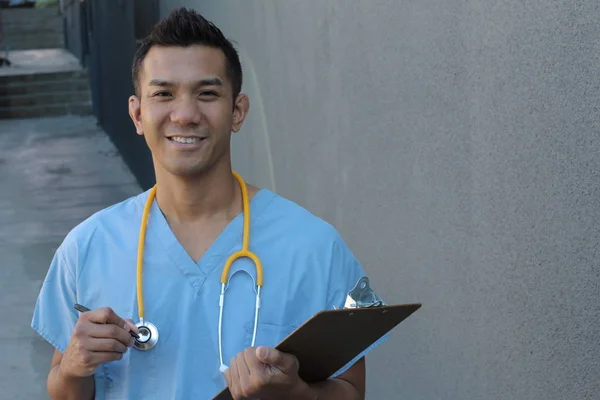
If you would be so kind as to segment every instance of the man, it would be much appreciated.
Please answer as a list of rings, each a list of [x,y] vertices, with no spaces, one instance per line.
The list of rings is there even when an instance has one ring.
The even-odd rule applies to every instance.
[[[227,258],[243,246],[242,187],[231,170],[230,133],[239,131],[249,110],[249,98],[241,92],[242,72],[237,52],[217,27],[193,11],[179,8],[158,24],[137,51],[133,65],[134,96],[129,99],[129,111],[138,134],[143,136],[152,153],[157,184],[154,200],[150,190],[99,212],[71,230],[56,253],[38,298],[32,326],[56,348],[48,379],[48,391],[54,399],[209,399],[228,385],[235,399],[363,399],[365,390],[365,353],[326,381],[308,384],[299,378],[297,359],[272,347],[318,311],[344,306],[346,296],[365,272],[333,227],[291,202],[270,191],[247,185],[251,219],[249,248],[261,259],[265,275],[255,336],[255,265],[248,257],[233,262],[220,326],[221,271]],[[143,318],[158,328],[158,343],[146,352],[133,347],[132,333],[143,334],[135,324],[143,312]],[[143,257],[140,276],[137,270],[139,231],[147,232],[141,241]],[[150,205],[146,228],[140,230],[147,200]],[[72,307],[79,302],[92,310],[79,314]]]

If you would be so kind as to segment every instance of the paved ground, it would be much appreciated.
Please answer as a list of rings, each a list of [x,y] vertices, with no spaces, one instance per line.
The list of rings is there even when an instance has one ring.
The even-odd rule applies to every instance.
[[[33,308],[43,279],[55,250],[70,229],[97,210],[136,194],[141,190],[105,134],[97,128],[93,117],[70,117],[24,120],[0,120],[0,317],[0,400],[28,400],[47,399],[45,392],[45,381],[52,349],[30,326]]]
[[[65,49],[37,49],[33,50],[17,50],[8,52],[8,57],[12,66],[0,68],[0,76],[22,75],[27,74],[49,72],[77,71],[82,69],[76,57]],[[0,55],[5,56],[4,50]]]

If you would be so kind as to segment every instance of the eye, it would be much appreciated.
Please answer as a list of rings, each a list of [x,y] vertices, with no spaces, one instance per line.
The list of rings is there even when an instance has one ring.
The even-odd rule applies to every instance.
[[[153,97],[161,97],[170,96],[171,94],[170,92],[166,91],[159,91],[155,93],[154,92]]]
[[[200,92],[200,97],[203,97],[208,98],[217,96],[217,93],[214,91],[204,91]]]

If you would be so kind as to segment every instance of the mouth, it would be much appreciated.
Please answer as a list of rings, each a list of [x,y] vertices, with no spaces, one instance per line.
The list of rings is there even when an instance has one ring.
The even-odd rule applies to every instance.
[[[195,137],[177,136],[170,136],[172,137],[167,137],[167,139],[173,142],[174,142],[182,144],[195,144],[200,142],[204,140],[206,138],[200,137]]]

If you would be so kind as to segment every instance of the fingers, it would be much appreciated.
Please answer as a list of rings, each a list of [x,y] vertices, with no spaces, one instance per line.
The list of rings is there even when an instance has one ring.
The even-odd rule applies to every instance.
[[[259,398],[268,393],[274,394],[273,390],[285,392],[287,385],[291,385],[294,381],[287,376],[281,371],[279,366],[272,366],[261,361],[257,356],[257,348],[248,348],[231,359],[229,369],[226,373],[226,379],[231,393],[234,400],[242,399]],[[287,355],[279,352],[274,353],[268,352],[268,357],[278,361],[282,355],[283,357],[278,365],[283,365],[291,363]]]
[[[124,329],[129,325],[125,320],[120,317],[109,307],[105,307],[103,308],[99,308],[86,313],[84,313],[89,321],[99,324],[112,324]]]
[[[96,338],[89,341],[89,344],[87,346],[87,350],[94,352],[108,352],[125,353],[128,347],[119,341],[114,339],[106,338]]]
[[[244,394],[250,396],[260,392],[269,381],[270,377],[265,368],[265,366],[256,356],[256,349],[251,347],[247,349],[238,356],[240,360],[239,364],[244,366],[247,373],[243,378],[240,370],[240,381],[241,381]]]
[[[256,355],[257,359],[264,363],[275,367],[287,374],[292,374],[296,373],[299,369],[299,364],[297,358],[291,354],[284,353],[280,351],[273,348],[269,348],[264,346],[261,346],[256,349]]]
[[[233,382],[231,378],[231,369],[230,367],[226,370],[224,371],[224,375],[227,385],[230,389],[230,393],[233,389]]]
[[[256,356],[256,348],[250,347],[245,350],[245,351],[239,355],[244,358],[244,364],[248,370],[248,375],[257,375],[260,371],[264,370],[264,363],[259,360]]]
[[[104,307],[83,313],[79,318],[91,322],[88,334],[93,337],[115,338],[125,345],[128,346],[134,345],[129,331],[139,332],[132,320],[125,320],[120,317],[109,307]]]
[[[118,341],[124,345],[129,347],[133,345],[133,339],[127,330],[115,325],[90,324],[87,328],[87,333],[89,337],[96,338],[103,338],[114,339]]]
[[[230,360],[230,371],[228,384],[234,400],[255,398],[260,397],[261,392],[268,380],[265,375],[264,366],[260,361],[256,359],[254,348],[248,348]]]
[[[230,360],[230,364],[228,370],[225,372],[229,375],[228,383],[233,399],[236,400],[242,399],[242,391],[239,378],[238,368],[235,357]]]
[[[127,349],[120,343],[113,339],[96,339],[88,338],[71,342],[63,355],[61,362],[61,370],[64,376],[71,377],[80,377],[92,375],[98,366],[105,363],[121,360],[125,354],[120,350]],[[90,347],[105,350],[107,351],[93,351],[89,349]]]
[[[238,375],[238,383],[241,390],[242,396],[247,397],[253,394],[253,389],[256,389],[251,386],[251,372],[246,362],[244,355],[245,352],[242,352],[235,357],[235,362],[236,368]]]
[[[139,331],[135,323],[132,319],[126,319],[125,321],[127,322],[128,326],[129,327],[125,327],[125,330],[130,330],[134,332],[139,334]]]
[[[138,332],[132,322],[120,318],[111,308],[101,308],[96,310],[86,311],[81,313],[68,346],[64,353],[61,363],[61,369],[66,376],[88,376],[94,373],[96,367],[101,364],[122,359],[124,354],[134,342],[129,332],[131,330]]]

